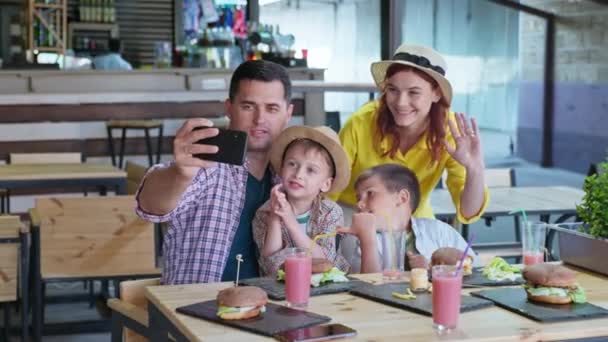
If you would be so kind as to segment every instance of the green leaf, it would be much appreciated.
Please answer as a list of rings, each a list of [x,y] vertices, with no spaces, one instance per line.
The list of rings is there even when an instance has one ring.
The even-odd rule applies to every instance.
[[[277,272],[277,281],[284,281],[285,277],[285,273],[284,270],[279,269]]]
[[[586,294],[583,288],[579,286],[574,290],[572,290],[568,293],[570,297],[574,303],[586,303],[587,301]]]
[[[576,207],[578,216],[585,222],[588,228],[588,233],[598,238],[608,238],[608,156],[606,161],[598,165],[598,174],[593,175],[586,177],[583,187],[585,194],[581,203]]]

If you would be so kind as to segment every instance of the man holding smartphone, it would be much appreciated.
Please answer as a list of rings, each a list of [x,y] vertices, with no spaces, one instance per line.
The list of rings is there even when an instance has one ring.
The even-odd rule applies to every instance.
[[[196,144],[200,140],[216,136],[218,131],[209,120],[201,118],[187,120],[176,133],[173,147],[174,161],[165,165],[155,165],[147,173],[137,194],[137,212],[142,218],[155,222],[170,222],[169,229],[165,235],[163,248],[165,257],[161,283],[166,284],[181,284],[207,282],[232,281],[236,275],[235,255],[242,254],[244,262],[240,267],[240,278],[258,277],[257,251],[252,236],[251,222],[257,209],[268,199],[272,185],[272,176],[269,169],[269,152],[272,142],[286,126],[292,114],[291,85],[288,74],[282,66],[268,61],[247,61],[240,65],[233,74],[230,82],[229,97],[225,102],[225,109],[230,122],[229,129],[247,132],[248,138],[245,164],[241,166],[218,163],[200,159],[192,156],[198,154],[221,153],[222,146]]]

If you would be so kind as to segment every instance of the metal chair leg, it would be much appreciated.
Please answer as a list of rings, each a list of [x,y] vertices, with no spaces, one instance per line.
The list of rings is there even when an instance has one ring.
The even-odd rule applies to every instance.
[[[126,138],[126,128],[122,128],[121,142],[120,151],[119,161],[119,165],[118,167],[122,169],[123,167],[123,161],[125,152]]]
[[[123,323],[119,314],[113,311],[112,313],[111,324],[111,341],[114,342],[122,342],[123,340]]]
[[[9,341],[10,327],[10,308],[9,303],[3,303],[4,313],[4,322],[3,337],[5,341]]]
[[[153,160],[151,140],[149,130],[149,128],[145,128],[144,130],[145,134],[145,137],[147,152],[149,164],[149,166],[152,166],[153,164]]]
[[[20,312],[21,324],[21,341],[25,342],[29,341],[29,300],[30,290],[29,286],[30,262],[30,256],[29,235],[22,233],[21,232],[20,237],[21,268],[20,273],[21,280],[20,284],[21,290]]]
[[[85,281],[88,283],[89,297],[89,308],[93,308],[95,305],[95,299],[96,301],[94,290],[95,287],[93,279],[88,281]]]
[[[107,129],[108,144],[109,152],[111,159],[112,165],[115,166],[116,166],[116,162],[114,146],[113,141],[112,132],[112,128],[108,126]]]
[[[161,156],[162,152],[162,148],[163,132],[163,126],[162,124],[159,128],[158,136],[157,141],[157,151],[156,162],[157,164],[160,163]]]

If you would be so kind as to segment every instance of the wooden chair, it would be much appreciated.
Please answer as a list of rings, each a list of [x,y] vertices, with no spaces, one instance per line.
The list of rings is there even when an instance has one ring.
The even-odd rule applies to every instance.
[[[125,169],[127,173],[127,194],[131,195],[135,195],[138,188],[145,175],[147,168],[143,166],[133,162],[127,160]]]
[[[115,196],[109,197],[57,198],[37,198],[35,207],[30,213],[32,225],[33,275],[33,287],[34,301],[32,319],[34,339],[40,340],[44,318],[44,288],[46,283],[64,281],[91,280],[118,280],[140,278],[158,277],[161,271],[156,268],[153,227],[151,223],[137,217],[133,209],[135,198],[131,196]]]
[[[21,341],[28,341],[29,326],[28,317],[28,295],[29,291],[28,286],[29,245],[28,243],[29,229],[23,226],[18,216],[0,216],[0,302],[4,309],[4,331],[1,339],[4,341],[9,341],[10,326],[10,304],[16,302],[20,297],[21,325]]]
[[[35,164],[58,163],[80,163],[84,161],[82,153],[10,153],[9,156],[9,164]]]
[[[141,341],[146,341],[149,339],[148,330],[148,322],[147,301],[145,297],[144,287],[160,285],[160,278],[155,278],[151,279],[147,279],[128,281],[122,281],[120,284],[120,299],[108,299],[108,305],[112,310],[112,341],[126,341],[130,342]]]
[[[80,163],[86,161],[81,153],[10,153],[8,159],[8,164],[35,164],[58,163]],[[10,193],[8,189],[0,189],[0,213],[10,213]]]

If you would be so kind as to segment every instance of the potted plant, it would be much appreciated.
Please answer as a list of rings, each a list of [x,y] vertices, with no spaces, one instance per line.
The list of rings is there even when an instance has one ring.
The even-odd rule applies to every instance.
[[[558,231],[559,251],[560,258],[565,262],[597,272],[608,275],[608,263],[603,262],[608,259],[608,158],[604,162],[599,164],[598,173],[587,176],[583,186],[585,194],[581,203],[577,205],[577,216],[582,222],[554,225],[550,227]]]
[[[577,213],[586,226],[586,232],[597,238],[608,239],[608,171],[608,157],[607,160],[599,165],[598,172],[587,177],[585,180],[583,188],[585,195],[581,204],[577,206]]]

